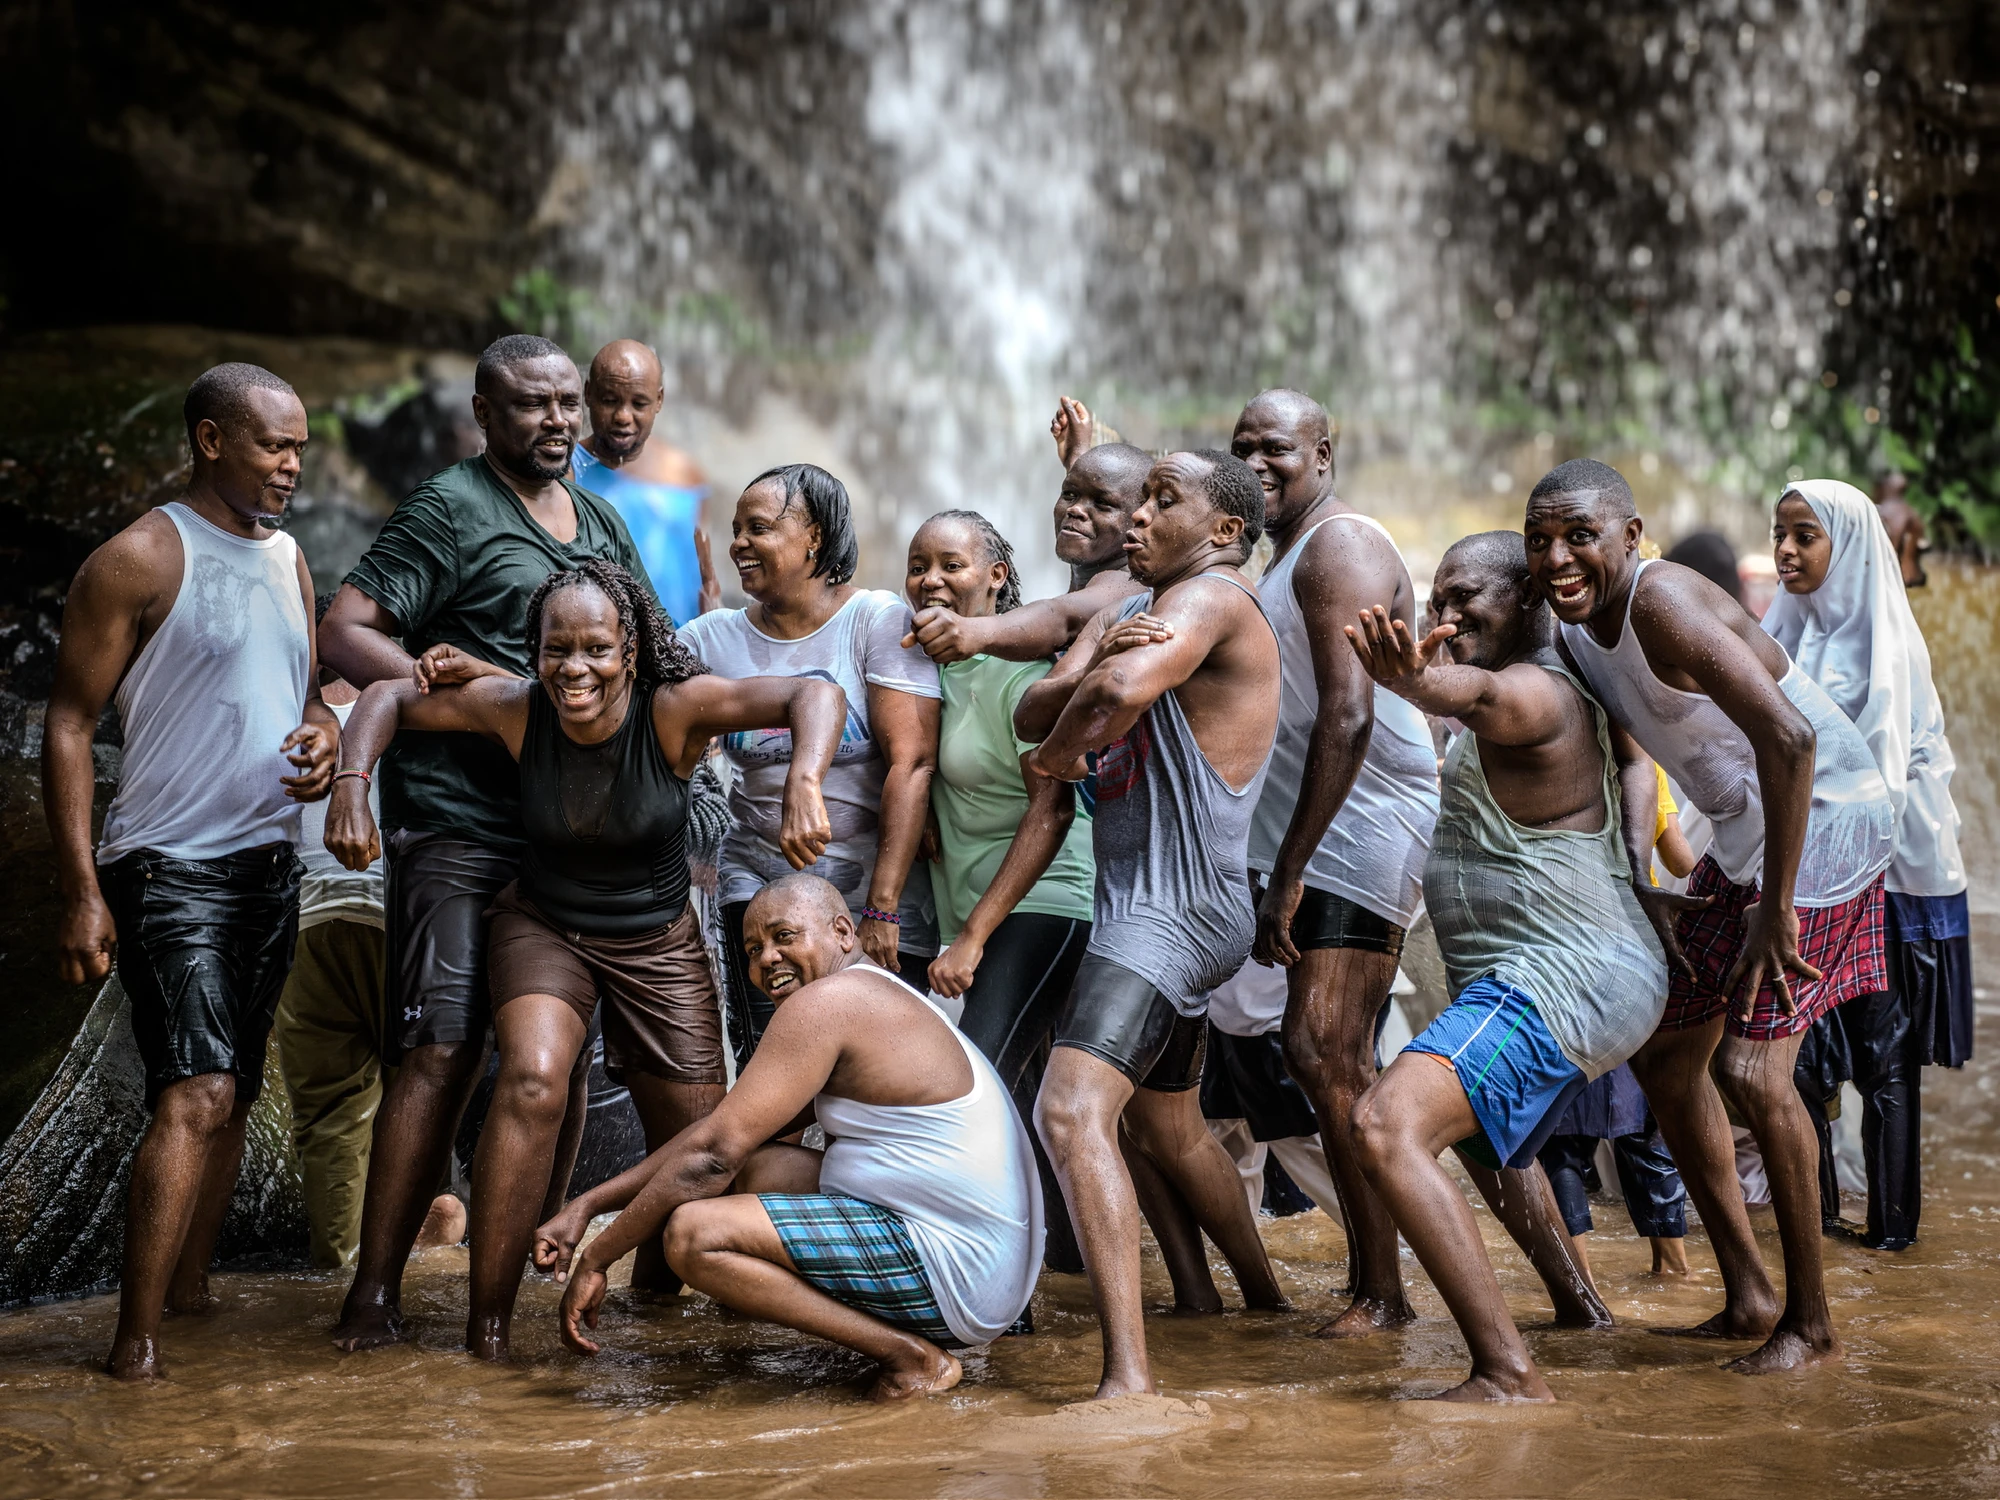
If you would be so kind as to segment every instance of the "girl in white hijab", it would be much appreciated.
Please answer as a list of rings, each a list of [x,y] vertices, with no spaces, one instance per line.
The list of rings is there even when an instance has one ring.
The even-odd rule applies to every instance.
[[[1954,765],[1924,639],[1907,601],[1898,556],[1872,502],[1855,487],[1835,480],[1791,483],[1779,498],[1774,525],[1774,555],[1782,591],[1763,618],[1764,627],[1857,725],[1883,773],[1899,816],[1896,856],[1886,876],[1885,933],[1891,989],[1887,995],[1857,997],[1827,1018],[1844,1033],[1857,1085],[1865,1097],[1863,1140],[1869,1180],[1868,1245],[1902,1250],[1915,1240],[1920,1204],[1918,1169],[1919,1069],[1927,1061],[1958,1067],[1970,1056],[1973,1014],[1965,872],[1957,841],[1959,818],[1948,789]]]

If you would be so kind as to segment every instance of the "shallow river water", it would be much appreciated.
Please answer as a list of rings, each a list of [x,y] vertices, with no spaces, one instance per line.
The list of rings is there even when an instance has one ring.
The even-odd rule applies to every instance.
[[[1827,1279],[1847,1359],[1814,1372],[1752,1380],[1717,1368],[1737,1347],[1661,1338],[1649,1328],[1694,1323],[1719,1306],[1719,1280],[1698,1229],[1690,1240],[1691,1282],[1659,1284],[1620,1207],[1599,1207],[1591,1256],[1618,1327],[1598,1334],[1555,1330],[1534,1276],[1482,1210],[1481,1220],[1513,1308],[1561,1404],[1550,1408],[1485,1410],[1415,1401],[1463,1376],[1464,1347],[1419,1267],[1405,1257],[1420,1323],[1361,1343],[1324,1343],[1308,1336],[1336,1307],[1345,1249],[1339,1230],[1318,1212],[1265,1223],[1296,1312],[1186,1320],[1167,1315],[1166,1276],[1148,1252],[1149,1336],[1161,1389],[1206,1414],[1065,1409],[1094,1385],[1099,1344],[1083,1278],[1045,1275],[1034,1308],[1038,1332],[968,1359],[965,1384],[946,1396],[888,1409],[861,1401],[866,1362],[812,1340],[730,1317],[699,1298],[642,1306],[613,1291],[596,1361],[563,1352],[554,1329],[555,1288],[535,1278],[524,1291],[513,1367],[480,1366],[454,1350],[465,1312],[465,1251],[428,1251],[411,1268],[413,1345],[344,1357],[325,1342],[344,1279],[324,1274],[221,1274],[215,1314],[168,1321],[164,1342],[172,1379],[152,1388],[119,1387],[97,1373],[116,1315],[109,1295],[0,1313],[0,1495],[417,1496],[829,1495],[1589,1495],[1595,1500],[1699,1494],[1994,1496],[2000,1486],[2000,919],[1993,902],[1993,760],[2000,752],[1992,663],[2000,606],[1995,574],[1943,565],[1921,604],[1961,758],[1981,1000],[1977,1056],[1962,1073],[1925,1072],[1925,1211],[1920,1245],[1898,1257],[1827,1242]],[[1755,1213],[1768,1263],[1779,1263],[1768,1209]]]

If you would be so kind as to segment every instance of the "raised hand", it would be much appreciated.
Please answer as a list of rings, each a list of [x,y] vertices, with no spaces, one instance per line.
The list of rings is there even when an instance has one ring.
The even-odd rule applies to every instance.
[[[1080,401],[1067,396],[1059,397],[1059,408],[1049,427],[1065,470],[1093,445],[1094,419],[1087,407]]]
[[[1378,683],[1393,690],[1429,669],[1444,646],[1456,633],[1455,625],[1439,625],[1418,642],[1403,621],[1392,618],[1385,607],[1378,605],[1359,613],[1357,626],[1347,626],[1344,631],[1370,677]]]
[[[694,533],[694,545],[701,582],[698,597],[698,612],[704,614],[722,608],[722,590],[713,568],[708,534],[704,528],[697,528]]]
[[[298,802],[316,801],[326,795],[333,775],[339,742],[338,730],[329,724],[309,722],[301,724],[291,732],[281,746],[281,750],[292,765],[299,768],[298,774],[280,778],[288,796]]]
[[[913,613],[911,630],[900,641],[905,648],[920,647],[938,664],[945,665],[969,659],[984,650],[986,620],[962,616],[943,606],[933,606]]]

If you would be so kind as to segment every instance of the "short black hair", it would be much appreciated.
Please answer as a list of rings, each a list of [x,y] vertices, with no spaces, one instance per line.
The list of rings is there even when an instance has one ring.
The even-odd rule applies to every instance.
[[[1262,535],[1264,527],[1263,486],[1256,474],[1244,461],[1225,451],[1210,449],[1194,450],[1194,455],[1208,463],[1211,469],[1205,487],[1211,503],[1224,512],[1243,520],[1242,546],[1246,559]]]
[[[836,586],[850,582],[858,566],[859,544],[853,527],[850,498],[843,483],[827,471],[813,464],[782,465],[762,472],[745,487],[746,491],[768,482],[780,483],[788,510],[795,500],[800,501],[809,520],[820,528],[820,542],[810,576],[823,577]]]
[[[1616,507],[1620,521],[1637,515],[1636,502],[1628,482],[1616,469],[1596,459],[1580,458],[1564,462],[1544,475],[1531,492],[1529,503],[1551,496],[1569,494],[1595,494],[1600,501],[1609,501]]]
[[[526,362],[553,357],[569,359],[567,352],[551,340],[539,336],[524,334],[510,334],[493,341],[481,354],[475,370],[474,390],[481,395],[490,395],[500,372]]]
[[[1495,530],[1469,535],[1452,544],[1443,555],[1447,559],[1456,554],[1475,558],[1480,564],[1511,570],[1517,577],[1525,578],[1528,570],[1525,538],[1520,531]]]
[[[246,392],[251,389],[275,390],[296,398],[297,392],[288,382],[263,367],[241,362],[228,362],[212,367],[196,378],[187,391],[184,403],[184,418],[190,446],[194,446],[196,428],[203,419],[213,421],[220,427],[240,419],[247,413]]]

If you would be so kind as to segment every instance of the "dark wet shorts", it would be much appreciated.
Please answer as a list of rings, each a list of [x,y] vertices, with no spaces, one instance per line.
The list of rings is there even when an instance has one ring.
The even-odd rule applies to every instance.
[[[1206,1052],[1207,1025],[1204,1016],[1183,1017],[1169,1000],[1146,979],[1100,955],[1086,954],[1055,1026],[1053,1046],[1082,1050],[1114,1066],[1137,1086],[1161,1092],[1183,1092],[1200,1084]]]
[[[519,856],[476,843],[407,830],[393,830],[386,837],[385,913],[389,971],[386,977],[389,1051],[384,1060],[395,1064],[409,1049],[483,1039],[491,1021],[486,974],[486,913],[503,887],[517,877]]]
[[[145,1070],[147,1105],[152,1108],[164,1087],[190,1078],[219,1072],[235,1075],[237,1103],[253,1101],[261,1090],[267,1041],[291,964],[297,935],[299,883],[304,869],[289,843],[277,843],[211,860],[181,860],[140,849],[97,872],[118,935],[117,970],[130,1004],[133,1028]]]
[[[1345,949],[1378,952],[1400,958],[1407,930],[1343,896],[1304,885],[1300,903],[1292,918],[1289,935],[1298,951]],[[1252,875],[1252,904],[1261,904],[1267,886],[1264,876]]]
[[[615,1083],[625,1083],[628,1070],[683,1084],[723,1084],[722,1019],[717,990],[694,906],[690,904],[674,922],[649,932],[623,937],[594,936],[559,929],[509,883],[490,908],[489,967],[494,1011],[525,994],[546,994],[564,1001],[587,1027],[600,1000],[604,1003],[605,1074]]]

